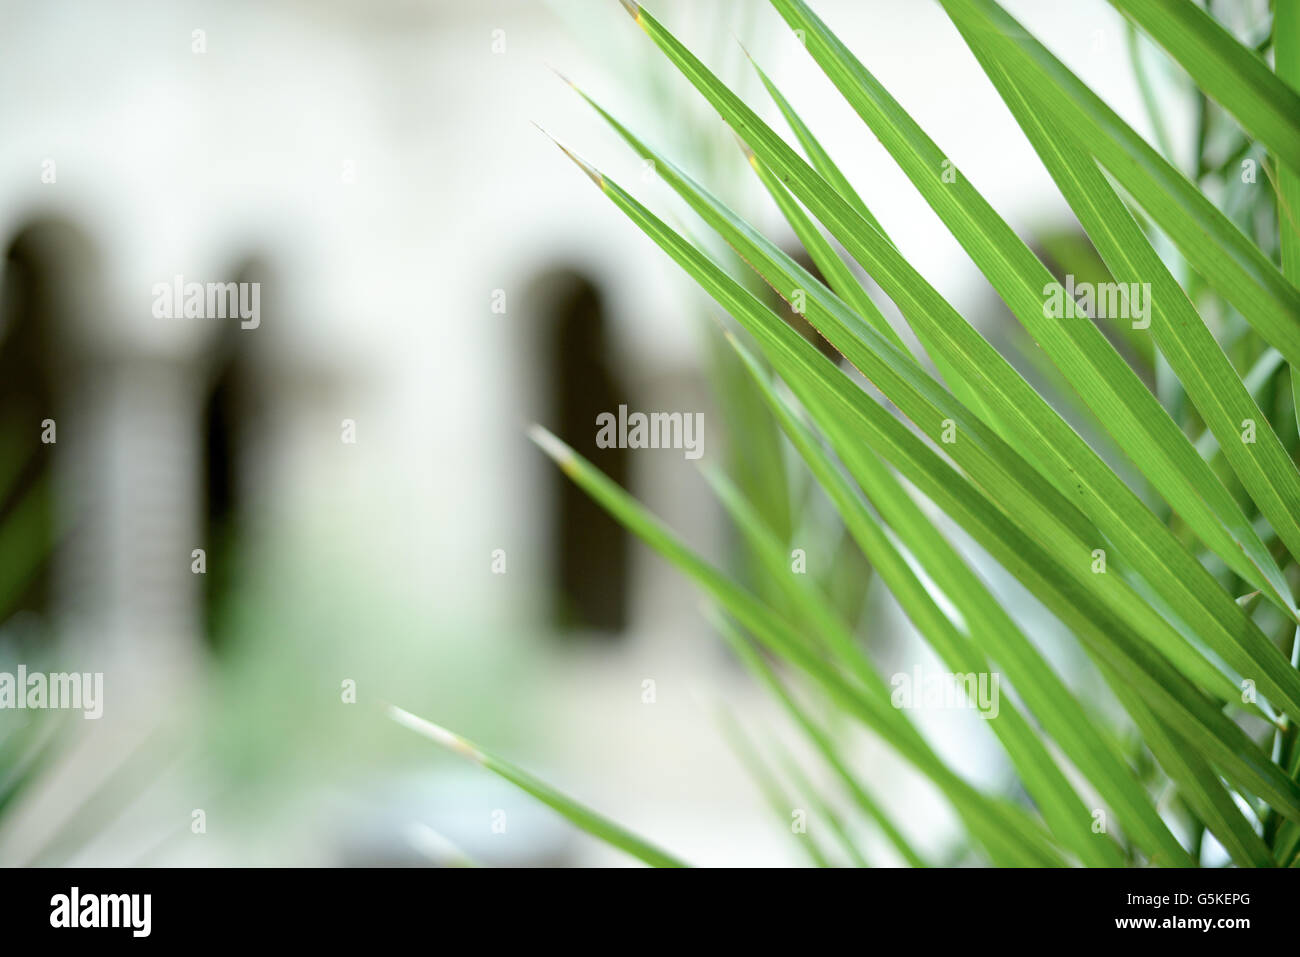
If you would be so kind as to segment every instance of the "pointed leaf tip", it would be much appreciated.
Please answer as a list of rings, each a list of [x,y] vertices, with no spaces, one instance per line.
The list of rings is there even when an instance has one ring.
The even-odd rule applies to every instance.
[[[538,124],[534,121],[533,125],[558,147],[576,164],[586,173],[591,180],[603,190],[604,182],[602,174],[587,162],[579,157],[556,139]]]
[[[387,710],[388,714],[394,721],[423,736],[445,748],[478,763],[483,763],[483,755],[466,740],[446,729],[393,705],[388,705]]]
[[[757,167],[758,160],[753,150],[743,138],[738,133],[733,130],[734,138],[747,159],[751,166]]]
[[[557,77],[567,85],[577,90],[576,86],[570,78],[556,67],[548,63],[547,66]]]
[[[604,183],[602,174],[592,166],[552,136],[544,129],[536,124],[533,124],[544,134],[576,164],[582,169],[593,182],[603,189]]]
[[[527,433],[530,439],[547,455],[555,461],[560,468],[567,472],[575,465],[574,453],[566,444],[547,429],[537,424],[533,424],[528,428]]]

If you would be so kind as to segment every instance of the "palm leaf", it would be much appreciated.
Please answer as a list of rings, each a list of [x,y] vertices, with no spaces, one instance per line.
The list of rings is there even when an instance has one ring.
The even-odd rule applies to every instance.
[[[663,851],[614,822],[565,795],[521,769],[442,727],[394,706],[388,706],[388,714],[396,722],[448,750],[483,766],[549,806],[586,832],[654,867],[681,867],[687,866],[675,857]]]
[[[975,31],[1038,108],[1085,143],[1100,163],[1164,232],[1192,266],[1235,307],[1266,341],[1280,350],[1290,363],[1300,362],[1300,291],[1221,211],[1001,7],[993,0],[940,0],[951,17],[970,31]]]
[[[913,867],[926,867],[925,861],[859,778],[849,767],[826,730],[813,721],[777,676],[751,641],[747,639],[722,615],[711,608],[710,618],[715,628],[746,666],[778,699],[788,713],[843,783],[860,811],[876,824],[906,862]]]
[[[803,339],[695,247],[689,244],[607,177],[575,158],[604,193],[655,241],[760,342],[769,359],[788,382],[806,376],[834,395],[842,410],[854,415],[854,423],[894,431],[892,438],[915,442],[917,438],[886,412],[887,425],[880,420],[881,409]],[[1300,818],[1300,788],[1263,757],[1258,748],[1164,660],[1138,637],[1136,645],[1109,643],[1103,648],[1119,671],[1153,697],[1152,705],[1169,720],[1213,730],[1206,743],[1226,770],[1286,815]],[[883,361],[887,374],[873,381],[892,399],[897,393],[900,409],[915,400],[941,402],[950,414],[966,416],[936,385],[925,385],[924,374],[905,363],[896,363],[897,353],[876,334],[880,345],[867,357]],[[1184,668],[1195,668],[1208,683],[1219,683],[1226,679],[1187,645],[1181,635],[1134,593],[1132,610],[1146,612],[1154,632],[1158,624],[1172,632],[1172,648]],[[1118,576],[1086,574],[1086,561],[1081,556],[1074,571],[1084,579],[1120,581]],[[816,283],[806,272],[803,287],[787,286],[812,291]],[[1045,510],[1041,519],[1059,525],[1060,517]],[[970,449],[974,442],[957,442],[953,450]],[[983,485],[987,495],[999,487],[998,481]],[[1009,472],[1005,477],[1015,482],[1023,472]],[[976,467],[985,464],[986,457],[972,458]],[[1033,574],[1021,564],[1019,575]],[[863,324],[863,337],[874,333]],[[1023,513],[1027,500],[1017,499]],[[1148,672],[1160,675],[1148,683]],[[817,298],[809,296],[810,309]]]
[[[794,832],[788,823],[796,809],[776,776],[760,756],[752,743],[729,712],[724,709],[719,711],[719,722],[731,746],[754,780],[774,814],[789,830],[800,850],[806,854],[814,867],[831,867],[831,863],[816,837],[809,830],[802,833]]]
[[[1247,49],[1196,4],[1179,0],[1111,0],[1111,4],[1130,18],[1163,47],[1195,80],[1199,88],[1229,110],[1247,131],[1264,143],[1279,161],[1300,174],[1300,94],[1276,76],[1253,50]]]
[[[581,487],[643,541],[683,571],[771,651],[793,664],[815,681],[839,705],[882,738],[935,784],[994,856],[1007,862],[1043,866],[1061,862],[1058,855],[1043,831],[1027,814],[983,796],[949,769],[929,747],[916,729],[890,704],[888,690],[878,676],[864,684],[846,680],[837,669],[808,649],[799,631],[694,553],[628,494],[554,436],[537,426],[531,432],[534,441]]]
[[[886,683],[820,580],[789,572],[790,499],[775,500],[753,476],[705,473],[756,566],[757,594],[701,558],[623,490],[542,429],[532,437],[597,503],[697,584],[717,607],[715,628],[778,700],[854,801],[913,866],[924,863],[827,734],[786,686],[793,679],[869,730],[938,788],[990,862],[1001,865],[1195,863],[1149,795],[1152,772],[1176,791],[1194,826],[1192,850],[1208,830],[1239,866],[1300,863],[1300,751],[1292,728],[1300,713],[1292,562],[1300,553],[1300,475],[1294,461],[1296,430],[1274,426],[1280,362],[1300,367],[1300,235],[1295,228],[1300,152],[1300,4],[1277,0],[1277,74],[1194,4],[1162,0],[1111,0],[1129,19],[1131,48],[1142,30],[1274,155],[1282,267],[992,0],[939,0],[1086,230],[1108,280],[1151,289],[1149,329],[1120,329],[1156,380],[1155,395],[1091,320],[1064,321],[1045,310],[1052,274],[928,135],[803,0],[771,2],[1042,350],[1050,388],[1065,387],[1101,437],[1126,457],[1147,484],[1133,489],[1020,373],[901,255],[859,194],[771,78],[754,67],[808,159],[804,159],[655,18],[631,0],[622,1],[637,23],[734,132],[752,169],[826,280],[822,281],[586,94],[581,94],[730,249],[715,256],[666,224],[622,188],[567,150],[607,198],[743,328],[756,350],[729,336],[748,383],[744,421],[765,431],[766,469],[785,471],[778,426],[834,509],[845,531],[928,643],[957,672],[1004,672],[1016,695],[990,723],[1033,808],[980,792],[946,766],[907,715],[893,706]],[[1159,766],[1122,749],[1093,707],[1062,679],[976,568],[991,558],[1070,630]],[[827,359],[733,273],[742,262],[801,314],[853,367],[848,371]],[[914,354],[855,272],[854,261],[897,308],[926,355]],[[820,792],[810,796],[851,862],[863,863],[848,827]],[[1195,271],[1185,291],[1147,236],[1159,228]],[[1238,312],[1218,339],[1197,310],[1213,291]],[[923,508],[923,497],[983,551],[968,560]],[[759,784],[785,816],[789,790],[759,761]],[[783,753],[778,763],[806,796],[811,792],[802,768]],[[1119,828],[1095,830],[1094,793]],[[604,837],[611,822],[584,816],[577,823]],[[1300,413],[1300,378],[1293,374],[1288,413]],[[1139,67],[1139,82],[1153,115],[1159,106]],[[806,842],[816,864],[830,862],[822,846]],[[1259,703],[1237,685],[1246,679],[1264,695]]]
[[[972,638],[1006,669],[1029,708],[1075,764],[1119,813],[1124,825],[1152,859],[1168,862],[1189,862],[1186,853],[1166,827],[1124,761],[1111,744],[1095,733],[1083,709],[1000,605],[877,457],[856,443],[843,441],[838,448],[850,471],[899,539],[905,542],[932,581],[942,582],[945,596],[952,602],[972,633]],[[779,397],[752,356],[733,340],[792,442],[846,518],[850,528],[861,528],[871,517],[827,454],[785,401]]]
[[[1240,574],[1295,616],[1295,607],[1279,569],[1238,506],[1167,413],[1091,321],[1066,322],[1044,311],[1044,295],[1056,282],[1051,274],[964,176],[947,183],[936,175],[946,156],[851,53],[800,0],[774,0],[792,27],[807,31],[809,51],[898,162],[1013,311],[1140,470],[1210,547],[1230,561]],[[1100,250],[1115,280],[1126,283],[1152,282],[1150,329],[1221,442],[1231,434],[1230,454],[1238,473],[1293,550],[1300,553],[1300,524],[1284,502],[1300,499],[1300,478],[1264,416],[1247,393],[1210,334],[1094,164],[1062,129],[1045,129],[1020,100],[1012,109]],[[1249,418],[1259,429],[1258,449],[1247,449],[1240,441],[1241,422]],[[997,69],[985,57],[980,63],[1006,97]]]
[[[962,437],[952,448],[986,453],[1003,474],[1028,493],[1021,508],[1041,504],[1041,518],[1052,525],[1073,514],[1069,527],[1085,544],[1089,518],[1162,596],[1184,622],[1195,622],[1208,645],[1255,681],[1277,707],[1300,716],[1300,677],[1257,627],[1174,536],[1095,453],[964,319],[910,266],[898,251],[854,212],[826,183],[658,22],[641,10],[636,19],[667,56],[807,205],[879,283],[907,317],[927,349],[937,347],[970,384],[985,397],[1003,428],[1001,437],[970,412],[960,411],[947,395],[932,389],[928,403],[908,407],[870,368],[881,352],[868,345],[865,327],[852,339],[853,315],[825,315],[815,308],[814,282],[784,284],[764,275],[787,300],[798,291],[809,295],[808,320],[926,433],[938,441],[945,420],[953,419]],[[1026,469],[1002,437],[1009,438],[1035,468]],[[931,172],[936,187],[943,188],[941,166]],[[1176,641],[1161,650],[1179,654]],[[836,327],[847,317],[848,328]]]

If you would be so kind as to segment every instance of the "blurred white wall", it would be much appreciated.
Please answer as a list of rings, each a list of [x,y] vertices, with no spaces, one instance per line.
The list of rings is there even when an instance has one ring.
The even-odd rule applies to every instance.
[[[282,324],[249,331],[284,379],[282,419],[263,487],[267,522],[310,543],[336,533],[364,581],[382,581],[418,615],[484,624],[473,631],[449,627],[435,638],[472,657],[546,642],[535,622],[546,553],[538,493],[551,468],[522,436],[539,383],[521,347],[527,284],[550,265],[587,268],[609,291],[617,344],[634,377],[649,385],[698,380],[705,301],[529,122],[534,120],[663,209],[664,191],[549,69],[554,64],[657,141],[683,149],[682,130],[707,123],[708,114],[613,0],[441,2],[49,1],[1,6],[0,235],[9,235],[29,214],[56,209],[82,226],[99,249],[106,285],[83,334],[103,354],[159,362],[157,382],[126,375],[103,385],[100,507],[118,510],[98,554],[129,556],[128,564],[104,569],[105,602],[119,608],[154,563],[187,562],[194,504],[183,478],[197,455],[186,435],[202,396],[192,371],[213,339],[202,321],[153,319],[150,287],[174,276],[222,282],[243,255],[265,253],[278,275]],[[697,614],[695,593],[660,563],[637,558],[634,637],[616,649],[541,655],[530,679],[543,755],[567,788],[699,862],[768,862],[791,857],[710,721],[715,698],[774,722],[774,712],[727,661]],[[1022,232],[1063,218],[1063,203],[938,5],[920,0],[820,0],[818,10],[997,208]],[[664,2],[649,7],[752,97],[776,125],[730,38],[738,33],[813,126],[912,262],[977,323],[989,291],[956,244],[765,3]],[[1021,0],[1007,5],[1126,118],[1145,130],[1117,16],[1101,0],[1049,5]],[[663,456],[643,465],[649,502],[716,554],[722,527],[685,462]],[[777,235],[787,233],[733,154],[715,186]],[[106,618],[129,644],[150,621],[193,644],[194,618],[145,605],[133,615]],[[892,763],[868,750],[895,805],[918,800]],[[507,548],[512,570],[502,579],[487,572],[492,548]],[[177,549],[130,550],[144,533],[173,540]],[[357,421],[357,447],[339,445],[339,421]],[[658,680],[659,704],[640,704],[642,678]],[[493,290],[507,292],[506,314],[490,311]],[[711,135],[727,149],[731,139],[719,122]],[[41,182],[47,160],[55,163],[57,182]]]

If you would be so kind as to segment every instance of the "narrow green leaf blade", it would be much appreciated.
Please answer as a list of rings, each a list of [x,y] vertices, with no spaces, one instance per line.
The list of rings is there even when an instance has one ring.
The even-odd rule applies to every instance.
[[[806,854],[813,866],[823,868],[832,866],[820,844],[810,830],[805,829],[802,833],[794,831],[790,826],[792,814],[796,809],[778,780],[759,754],[756,748],[733,717],[723,709],[719,715],[719,722],[732,748],[755,782],[780,824],[781,830],[791,834],[802,853]]]
[[[1183,797],[1229,853],[1233,860],[1241,866],[1262,867],[1276,866],[1273,856],[1191,741],[1179,738],[1167,729],[1134,692],[1117,676],[1110,674],[1107,679],[1141,732],[1145,744],[1178,787]]]
[[[1283,604],[1286,584],[1246,519],[1173,421],[1091,321],[1064,322],[1047,314],[1043,294],[1056,284],[1049,272],[963,176],[945,178],[945,155],[802,0],[771,0],[792,27],[804,31],[807,49],[880,139],[1024,325],[1030,330],[1131,458],[1226,560]],[[1040,469],[1110,538],[1144,578],[1232,666],[1270,688],[1269,699],[1295,714],[1300,707],[1300,678],[1243,611],[1160,521],[1091,449],[976,332],[964,324],[962,350],[983,359],[974,379],[1018,408],[996,407],[1001,418],[1019,431],[1022,447],[1032,449]],[[1233,456],[1278,520],[1294,525],[1300,549],[1300,527],[1281,499],[1293,483],[1300,501],[1300,478],[1259,413],[1260,453],[1232,449]],[[1204,333],[1195,359],[1180,366],[1189,376],[1205,368],[1216,353],[1223,362],[1219,377],[1196,394],[1214,410],[1234,395],[1243,408],[1256,408],[1193,311],[1174,317],[1180,323],[1194,322]],[[1254,543],[1252,557],[1273,572],[1267,576],[1241,559],[1240,548],[1205,502],[1207,498],[1227,510],[1235,533]],[[790,171],[790,187],[808,203],[822,181],[795,167]],[[1224,414],[1214,419],[1216,430],[1242,428]],[[1170,277],[1169,308],[1186,299]],[[1173,331],[1161,343],[1165,349],[1184,344]],[[856,357],[823,328],[822,332],[854,362]],[[856,257],[858,248],[849,236],[836,234]],[[729,117],[729,104],[719,95],[715,104]],[[943,302],[931,289],[930,302]]]
[[[1254,51],[1243,46],[1207,12],[1188,0],[1109,0],[1113,5],[1136,23],[1178,62],[1201,88],[1237,118],[1242,127],[1267,146],[1274,155],[1294,172],[1300,172],[1300,94],[1277,77]]]
[[[388,706],[388,714],[394,721],[445,748],[487,768],[549,806],[586,832],[654,867],[683,867],[687,865],[610,820],[560,792],[514,765],[488,752],[458,735],[395,706]]]
[[[1300,476],[1271,426],[1219,346],[1120,199],[1081,144],[1050,118],[1031,108],[1025,94],[981,44],[978,35],[963,30],[966,39],[1095,244],[1113,277],[1130,290],[1149,284],[1150,331],[1249,493],[1294,554],[1300,554],[1300,517],[1291,503],[1300,502]],[[1143,445],[1156,455],[1164,451],[1174,485],[1144,468],[1166,497],[1223,560],[1295,618],[1298,613],[1284,576],[1248,519],[1168,415],[1133,376],[1133,383],[1148,402],[1133,404],[1140,424],[1162,423],[1172,430],[1151,434],[1139,445],[1130,447],[1130,455],[1141,466]],[[1254,423],[1251,443],[1242,441],[1245,422]],[[1221,535],[1220,520],[1232,536]]]
[[[988,515],[988,503],[982,500],[955,501],[944,485],[966,485],[898,420],[881,409],[803,338],[758,301],[701,252],[688,243],[613,182],[574,157],[605,195],[681,266],[724,308],[754,335],[787,381],[812,382],[850,416],[855,426],[872,431],[872,439],[886,443],[877,450],[886,455],[901,454],[926,468],[948,474],[921,490],[951,513],[980,524],[1005,519]],[[1285,815],[1300,818],[1300,789],[1269,762],[1238,728],[1189,685],[1166,661],[1135,637],[1136,644],[1103,643],[1102,648],[1119,671],[1140,683],[1157,711],[1173,722],[1210,729],[1205,746],[1223,766]],[[1024,580],[1038,580],[1035,568],[1020,556],[1042,549],[1018,532],[1009,533],[1022,539],[1014,549],[1001,548],[997,558]],[[1071,622],[1091,638],[1131,634],[1124,625],[1097,626],[1113,617],[1103,611],[1092,623],[1075,617]],[[763,637],[783,643],[781,636],[763,635],[766,619],[741,606],[745,617],[728,608],[748,628]],[[1068,571],[1095,587],[1104,581],[1106,591],[1125,588],[1119,576],[1091,576],[1076,567]],[[810,668],[797,642],[781,652]],[[732,588],[726,581],[709,583],[719,596],[733,599]],[[1139,598],[1128,610],[1131,615],[1154,614]],[[907,367],[892,369],[894,374],[920,387]],[[836,696],[844,689],[824,675],[819,680]],[[696,558],[681,565],[693,575],[701,574]],[[895,357],[898,353],[881,339],[876,350]],[[680,548],[664,545],[665,554],[680,558]],[[606,489],[603,494],[612,495],[622,508],[619,489]],[[1149,681],[1148,672],[1160,672],[1161,678]],[[935,401],[952,401],[945,393]],[[1145,637],[1148,626],[1134,633]],[[1149,630],[1162,620],[1156,615]],[[880,336],[868,328],[863,334]]]
[[[1300,361],[1300,290],[1189,180],[1154,149],[994,0],[941,0],[952,18],[978,33],[1039,110],[1052,114],[1060,125],[1074,133],[1156,224],[1166,233],[1190,264],[1235,306],[1264,339],[1278,349],[1292,364]]]
[[[1119,866],[1124,862],[1115,843],[1092,832],[1087,809],[1032,728],[1011,701],[1002,696],[997,715],[986,719],[1059,842],[1090,866]],[[842,509],[842,513],[874,568],[928,643],[956,674],[988,674],[991,670],[986,659],[949,620],[884,531],[865,508]],[[756,549],[767,556],[774,570],[786,570],[786,557],[781,546],[759,516],[725,477],[714,471],[705,474],[736,525]],[[781,580],[802,616],[822,634],[848,631],[829,611],[825,596],[815,592],[804,577],[787,572]]]
[[[885,836],[910,866],[919,868],[928,866],[896,824],[848,766],[826,731],[812,720],[750,642],[719,612],[713,610],[710,616],[715,627],[745,665],[778,699],[791,717],[823,756],[827,763],[842,781],[859,808],[880,827]]]
[[[1077,701],[963,559],[931,523],[884,465],[860,443],[842,440],[837,444],[848,470],[934,582],[938,581],[965,621],[974,641],[1003,666],[1024,701],[1069,757],[1117,812],[1126,831],[1158,862],[1187,864],[1191,861],[1160,818],[1122,756],[1096,733]],[[864,533],[862,522],[870,517],[813,435],[772,387],[754,358],[733,338],[733,344],[741,354],[777,418],[851,529]],[[828,422],[832,416],[823,410],[817,419]]]
[[[1051,291],[1059,305],[1067,294],[1033,253],[964,176],[947,180],[935,174],[947,161],[944,153],[802,0],[772,0],[790,25],[805,32],[808,50],[860,116],[868,124],[1005,301],[1132,461],[1209,546],[1240,574],[1294,616],[1298,615],[1280,570],[1243,512],[1170,416],[1091,320],[1050,313]],[[1060,146],[1062,131],[1040,134],[1033,111],[1012,110],[1101,248],[1113,275],[1140,294],[1121,304],[1141,309],[1142,277],[1153,277],[1155,287],[1144,317],[1216,434],[1239,436],[1240,423],[1249,417],[1261,433],[1257,449],[1244,449],[1239,441],[1230,451],[1239,474],[1276,526],[1300,550],[1300,524],[1283,503],[1289,494],[1300,502],[1300,477],[1208,331],[1090,158],[1067,168],[1082,182],[1072,191],[1060,168],[1071,159]],[[1123,234],[1113,242],[1098,236],[1107,225]],[[1105,206],[1095,211],[1081,208],[1089,198]],[[976,50],[987,73],[993,70],[983,50]]]
[[[935,783],[996,859],[1031,866],[1054,866],[1061,862],[1051,842],[1032,819],[990,800],[951,771],[932,751],[912,725],[889,702],[887,689],[882,700],[878,692],[884,685],[866,687],[847,681],[832,667],[807,649],[801,635],[773,610],[761,604],[693,552],[620,487],[550,433],[536,426],[531,433],[535,443],[554,459],[566,474],[638,537],[689,576],[742,625],[770,649],[808,674],[843,708],[863,722]]]

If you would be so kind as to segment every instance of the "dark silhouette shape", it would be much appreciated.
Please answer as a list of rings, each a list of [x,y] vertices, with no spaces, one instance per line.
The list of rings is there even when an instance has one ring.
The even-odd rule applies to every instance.
[[[550,397],[549,428],[618,484],[626,486],[631,472],[628,449],[597,447],[597,415],[607,412],[617,415],[619,404],[631,405],[614,369],[605,333],[606,317],[600,292],[588,278],[569,270],[559,270],[539,285],[546,304],[544,326],[546,333],[545,359]],[[562,628],[592,630],[611,635],[624,631],[628,621],[629,545],[627,532],[587,495],[557,470],[553,470],[555,511],[553,593],[557,597],[554,618]]]
[[[44,420],[53,420],[56,440],[70,440],[60,421],[71,359],[64,348],[79,306],[78,287],[91,274],[94,260],[89,242],[76,227],[61,219],[41,217],[20,229],[7,248],[0,294],[0,529],[8,533],[0,536],[0,621],[23,611],[46,620],[50,610],[52,556],[56,543],[53,463],[57,444],[42,442]]]
[[[204,502],[202,546],[206,552],[203,600],[204,633],[211,651],[222,652],[228,630],[226,617],[237,586],[242,543],[246,540],[245,524],[248,519],[247,483],[252,447],[262,427],[266,409],[266,380],[255,351],[268,325],[269,269],[262,260],[253,256],[235,271],[231,281],[261,283],[260,315],[263,323],[256,329],[242,329],[238,319],[214,320],[222,324],[209,359],[209,389],[203,409],[204,451]],[[274,312],[270,311],[270,324],[274,324]]]

